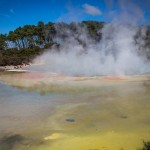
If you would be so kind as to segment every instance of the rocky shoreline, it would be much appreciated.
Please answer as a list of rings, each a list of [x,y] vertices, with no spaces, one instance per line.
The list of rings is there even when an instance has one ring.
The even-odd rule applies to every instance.
[[[23,65],[12,66],[14,65],[8,66],[0,66],[0,71],[22,71],[28,67],[30,67],[30,64],[21,64]]]

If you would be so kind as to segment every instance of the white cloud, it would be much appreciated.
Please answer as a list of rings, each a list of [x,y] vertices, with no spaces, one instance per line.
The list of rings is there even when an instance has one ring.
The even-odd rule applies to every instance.
[[[9,11],[10,13],[15,14],[14,9],[11,8]]]
[[[88,4],[84,4],[83,6],[84,10],[87,14],[89,14],[93,16],[100,16],[102,13],[100,9],[94,6]]]
[[[0,16],[8,18],[10,18],[10,15],[5,14],[1,13],[0,12]]]

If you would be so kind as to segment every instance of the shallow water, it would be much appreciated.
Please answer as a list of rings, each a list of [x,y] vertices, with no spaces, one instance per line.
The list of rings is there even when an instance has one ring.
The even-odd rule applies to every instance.
[[[150,140],[150,81],[124,82],[116,82],[104,84],[99,83],[99,84],[95,86],[81,87],[81,85],[77,86],[72,85],[70,89],[67,86],[59,87],[61,83],[55,87],[55,90],[46,90],[51,88],[51,86],[47,86],[44,92],[45,84],[34,88],[26,87],[15,87],[11,81],[0,83],[0,150],[55,150],[132,150],[136,150],[142,147],[143,140]],[[80,83],[83,81],[78,81],[76,82]],[[18,76],[17,79],[19,83]]]

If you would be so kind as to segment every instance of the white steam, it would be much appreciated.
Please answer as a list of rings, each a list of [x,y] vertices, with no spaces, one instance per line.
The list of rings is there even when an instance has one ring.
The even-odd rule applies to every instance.
[[[84,75],[88,76],[103,75],[123,75],[140,74],[144,74],[150,72],[150,66],[149,62],[145,60],[143,56],[139,56],[138,53],[139,48],[143,45],[143,39],[145,36],[145,32],[143,32],[142,36],[139,40],[137,45],[135,42],[134,38],[139,28],[133,25],[129,25],[115,24],[110,23],[105,25],[105,27],[100,31],[98,31],[102,33],[102,39],[98,42],[94,42],[90,37],[87,32],[85,28],[81,28],[77,27],[79,29],[75,32],[70,31],[72,30],[67,29],[59,31],[60,35],[58,35],[55,41],[60,43],[59,53],[55,48],[45,53],[41,56],[35,59],[35,63],[41,60],[44,61],[44,65],[38,68],[39,70],[44,71],[48,71],[53,72],[70,75]],[[64,33],[67,34],[67,38],[64,39],[60,36]],[[80,41],[84,41],[81,45]]]

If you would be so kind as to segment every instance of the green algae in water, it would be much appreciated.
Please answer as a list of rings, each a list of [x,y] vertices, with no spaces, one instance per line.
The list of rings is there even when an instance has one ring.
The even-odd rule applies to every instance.
[[[65,120],[68,122],[74,122],[77,121],[73,118],[66,118]]]
[[[0,139],[0,149],[3,150],[12,150],[15,146],[16,145],[22,143],[22,141],[25,139],[20,135],[15,134],[17,135],[6,136]]]

